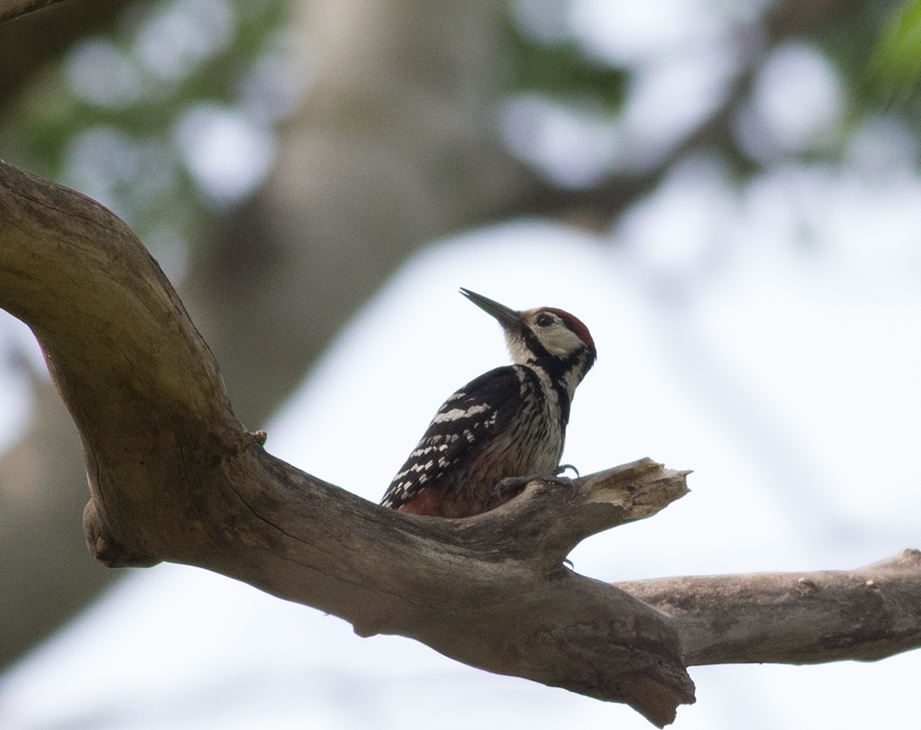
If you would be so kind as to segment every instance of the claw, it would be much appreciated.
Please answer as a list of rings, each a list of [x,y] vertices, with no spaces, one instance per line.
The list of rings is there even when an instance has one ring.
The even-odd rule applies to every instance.
[[[574,465],[568,464],[562,464],[557,467],[555,471],[555,476],[559,476],[567,470],[572,470],[575,474],[577,479],[581,476],[578,470]]]

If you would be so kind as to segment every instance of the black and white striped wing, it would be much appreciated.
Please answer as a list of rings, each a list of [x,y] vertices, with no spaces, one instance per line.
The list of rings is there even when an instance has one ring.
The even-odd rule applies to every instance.
[[[382,506],[397,509],[425,488],[449,487],[445,479],[453,472],[461,470],[465,461],[474,455],[478,446],[490,440],[508,424],[514,404],[519,396],[520,380],[513,367],[505,366],[488,372],[475,379],[453,394],[439,409],[421,440],[393,480],[382,500]]]

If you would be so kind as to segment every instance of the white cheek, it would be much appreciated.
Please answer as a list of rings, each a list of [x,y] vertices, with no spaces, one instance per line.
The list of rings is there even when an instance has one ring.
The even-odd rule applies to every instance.
[[[580,343],[579,338],[567,328],[559,328],[551,331],[541,338],[542,343],[547,351],[554,355],[564,355],[569,353],[576,349]]]

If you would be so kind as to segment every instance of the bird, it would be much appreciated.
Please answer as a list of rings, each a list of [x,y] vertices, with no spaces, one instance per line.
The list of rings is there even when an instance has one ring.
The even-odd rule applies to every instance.
[[[468,517],[490,510],[516,496],[527,482],[516,484],[514,478],[532,475],[558,475],[573,394],[596,360],[596,347],[587,326],[575,316],[553,306],[517,311],[463,287],[459,292],[501,324],[513,364],[488,371],[452,394],[438,410],[425,433],[387,489],[380,505],[405,513],[451,518]],[[499,482],[512,486],[505,490]]]

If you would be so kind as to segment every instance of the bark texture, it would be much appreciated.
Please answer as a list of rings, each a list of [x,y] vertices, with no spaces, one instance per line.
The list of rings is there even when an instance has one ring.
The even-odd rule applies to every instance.
[[[578,575],[562,565],[567,553],[585,537],[620,524],[652,515],[686,493],[685,475],[645,459],[567,483],[534,480],[520,497],[487,514],[457,521],[390,512],[294,468],[263,451],[264,433],[248,433],[233,415],[215,360],[159,267],[124,223],[85,196],[0,163],[0,305],[30,325],[42,346],[55,382],[81,435],[91,495],[83,516],[90,551],[107,566],[145,566],[164,560],[196,565],[240,579],[273,594],[335,614],[352,623],[358,634],[392,633],[412,637],[455,659],[493,672],[516,675],[602,699],[627,703],[660,727],[674,720],[677,705],[695,701],[686,664],[750,661],[805,662],[851,658],[874,659],[921,645],[921,559],[916,551],[853,573],[686,578],[612,585]]]
[[[682,651],[687,665],[738,663],[768,663],[811,664],[842,660],[878,660],[921,645],[921,551],[913,549],[858,570],[668,578],[615,584],[670,617],[682,640]]]

